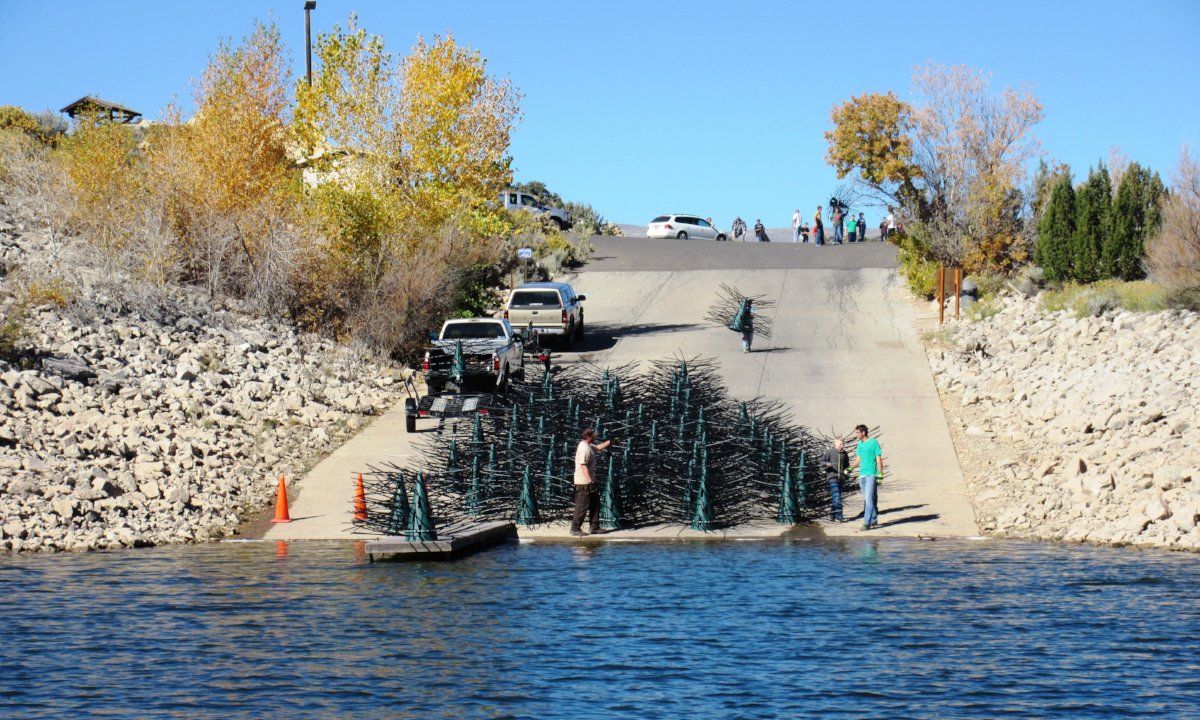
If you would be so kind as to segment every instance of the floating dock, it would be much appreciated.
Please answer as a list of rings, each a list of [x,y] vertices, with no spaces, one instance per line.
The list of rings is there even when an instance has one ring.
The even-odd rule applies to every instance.
[[[408,542],[403,536],[383,537],[366,543],[365,549],[370,561],[432,561],[455,560],[498,545],[516,537],[516,526],[511,522],[469,522],[438,527],[438,540]]]

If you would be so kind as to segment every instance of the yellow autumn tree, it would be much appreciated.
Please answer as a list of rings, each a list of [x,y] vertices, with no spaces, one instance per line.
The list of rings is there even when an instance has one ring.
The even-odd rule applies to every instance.
[[[195,199],[217,213],[242,220],[250,209],[275,196],[284,186],[288,176],[285,123],[289,104],[287,89],[290,78],[289,63],[276,26],[257,23],[254,30],[237,48],[224,42],[212,57],[196,87],[195,98],[197,113],[189,125],[187,145],[197,173],[193,179],[197,194]],[[262,232],[262,227],[247,226],[242,229],[255,241]]]
[[[486,74],[486,62],[478,52],[458,46],[451,35],[428,43],[421,39],[402,65],[403,83],[397,115],[397,123],[402,187],[408,194],[423,226],[438,227],[456,213],[485,214],[487,207],[513,180],[508,150],[512,132],[519,117],[519,96],[507,80],[496,80]]]
[[[152,192],[175,237],[185,279],[208,286],[211,295],[226,292],[276,305],[289,294],[290,277],[298,249],[296,175],[287,153],[290,65],[276,26],[257,22],[252,32],[235,46],[226,40],[212,56],[194,88],[196,115],[185,123],[171,110],[150,138],[146,152],[149,176],[154,179]]]
[[[489,77],[481,54],[457,46],[452,38],[419,41],[411,55],[397,63],[380,37],[368,34],[351,15],[349,22],[317,37],[313,83],[298,82],[291,134],[306,170],[311,211],[322,229],[320,250],[306,255],[295,315],[334,331],[366,335],[371,344],[390,350],[419,338],[404,323],[421,325],[425,314],[446,312],[466,267],[495,264],[501,251],[497,240],[513,233],[507,216],[493,201],[512,180],[507,153],[512,130],[518,118],[518,96],[508,83]]]
[[[911,132],[913,128],[912,108],[889,91],[885,94],[865,94],[854,97],[834,107],[831,113],[833,129],[824,133],[829,146],[825,160],[835,168],[839,179],[856,172],[855,178],[872,198],[885,204],[898,206],[910,203],[918,196],[914,183],[920,176],[920,169],[914,164]]]
[[[71,133],[61,143],[58,156],[68,177],[74,201],[73,225],[82,231],[87,239],[110,253],[120,252],[127,244],[131,222],[136,216],[144,185],[138,170],[135,130],[130,126],[109,120],[97,112],[84,112],[77,116]]]

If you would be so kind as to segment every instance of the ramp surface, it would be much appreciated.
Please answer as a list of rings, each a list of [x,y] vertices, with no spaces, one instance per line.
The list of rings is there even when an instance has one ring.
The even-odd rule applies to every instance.
[[[897,274],[894,247],[879,243],[827,246],[610,238],[594,238],[594,259],[569,280],[586,295],[587,337],[561,359],[611,365],[681,356],[704,356],[717,359],[734,398],[770,397],[786,401],[799,423],[830,433],[848,434],[857,423],[880,428],[879,438],[890,477],[879,489],[880,528],[863,534],[911,536],[973,536],[979,534],[926,357],[917,339],[912,306]],[[352,533],[354,474],[386,460],[402,464],[419,453],[420,436],[405,434],[402,403],[393,408],[311,470],[292,491],[292,523],[273,525],[265,533],[267,539],[365,539]],[[773,341],[756,343],[752,353],[742,354],[739,334],[704,322],[708,307],[716,301],[721,283],[775,299]],[[860,522],[823,525],[827,535],[858,535]],[[846,518],[862,512],[857,492],[846,501]],[[566,529],[552,526],[530,534],[536,536],[566,535]]]

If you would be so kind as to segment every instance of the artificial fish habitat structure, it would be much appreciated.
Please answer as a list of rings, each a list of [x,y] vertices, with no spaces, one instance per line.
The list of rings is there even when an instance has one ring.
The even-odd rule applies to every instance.
[[[574,458],[583,427],[594,428],[597,442],[613,438],[614,444],[598,456],[595,477],[601,496],[601,527],[608,530],[662,524],[712,531],[743,525],[804,522],[827,508],[828,491],[812,461],[827,445],[827,439],[793,423],[789,413],[777,400],[736,401],[729,396],[714,360],[673,358],[649,363],[649,368],[577,365],[524,382],[513,382],[506,393],[495,396],[476,417],[449,423],[422,439],[421,460],[404,467],[385,464],[364,474],[367,516],[355,524],[364,533],[405,537],[410,541],[436,540],[436,526],[467,521],[512,521],[528,527],[570,519],[573,506]]]

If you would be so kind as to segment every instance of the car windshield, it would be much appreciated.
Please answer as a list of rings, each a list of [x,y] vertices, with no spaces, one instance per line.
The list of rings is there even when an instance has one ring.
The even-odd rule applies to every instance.
[[[457,323],[446,325],[443,330],[442,339],[446,340],[467,339],[481,339],[502,338],[506,337],[502,323]]]
[[[558,293],[552,290],[519,290],[514,292],[510,303],[510,307],[561,307],[561,305]]]
[[[671,216],[663,215],[655,218],[651,221],[653,223],[668,222]]]

